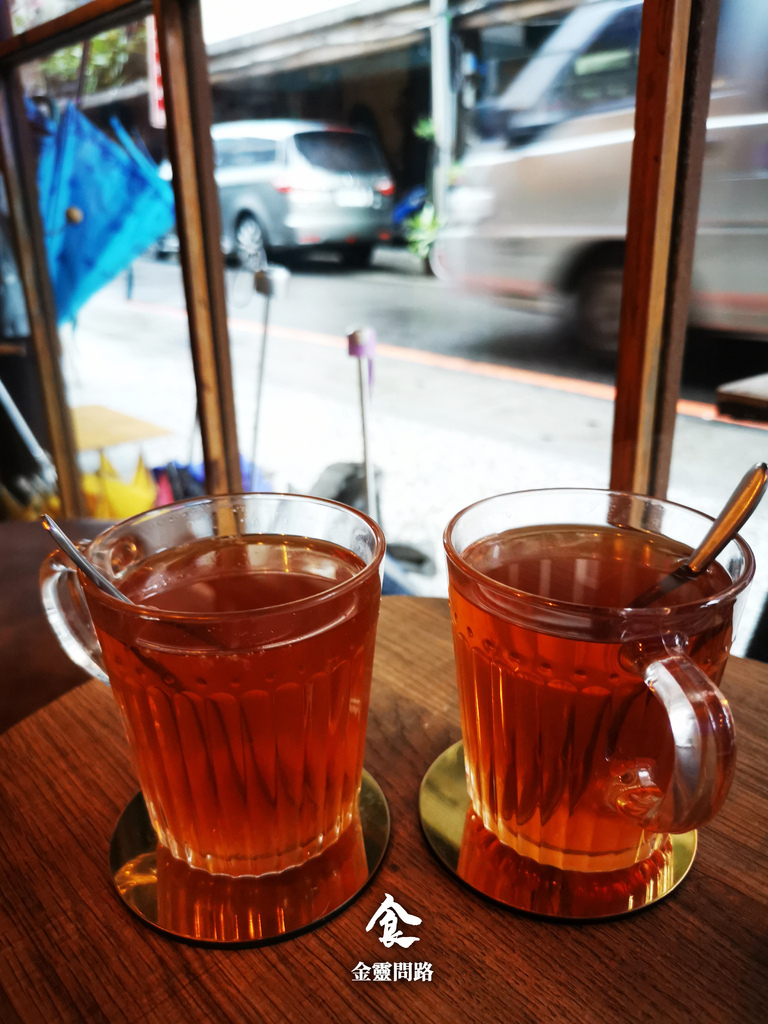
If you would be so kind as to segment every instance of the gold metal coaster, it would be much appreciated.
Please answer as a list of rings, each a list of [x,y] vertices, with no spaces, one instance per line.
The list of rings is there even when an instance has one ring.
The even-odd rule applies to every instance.
[[[686,876],[694,860],[697,842],[696,831],[672,836],[646,860],[620,871],[600,872],[567,871],[542,865],[518,854],[489,831],[472,809],[466,785],[463,745],[460,741],[440,755],[427,771],[420,788],[419,813],[424,834],[433,851],[446,868],[477,892],[509,907],[539,916],[571,920],[595,920],[623,916],[651,905],[668,895]]]
[[[258,876],[223,876],[190,867],[174,857],[157,841],[141,792],[132,799],[119,818],[110,843],[110,871],[121,899],[143,922],[170,937],[205,946],[254,946],[282,940],[306,931],[329,919],[356,898],[370,881],[381,863],[390,835],[390,817],[386,798],[372,776],[364,769],[357,818],[330,847],[301,865],[281,872]]]

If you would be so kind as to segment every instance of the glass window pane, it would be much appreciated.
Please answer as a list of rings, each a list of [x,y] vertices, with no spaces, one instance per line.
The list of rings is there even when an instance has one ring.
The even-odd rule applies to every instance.
[[[59,50],[46,58],[22,66],[22,75],[27,93],[40,105],[59,108],[76,97],[82,67],[83,71],[81,98],[83,108],[103,108],[106,104],[104,94],[108,90],[121,89],[112,102],[128,98],[126,90],[130,88],[131,94],[147,96],[147,45],[146,22],[142,21],[113,29],[92,38],[89,42],[85,61],[83,61],[83,44],[79,43]],[[99,96],[94,101],[87,98],[94,95]]]
[[[402,41],[403,14],[378,12],[375,37],[340,3],[320,1],[244,11],[240,22],[228,21],[221,5],[205,21],[210,59],[223,245],[231,260],[227,284],[241,450],[249,463],[258,407],[257,463],[271,485],[363,503],[362,432],[357,361],[346,353],[349,327],[369,325],[379,334],[370,429],[371,457],[380,472],[381,521],[403,565],[428,571],[408,573],[411,586],[420,593],[446,593],[441,535],[448,518],[467,503],[498,491],[557,484],[606,486],[609,474],[614,368],[588,327],[584,349],[573,343],[571,327],[577,286],[592,268],[591,305],[581,313],[597,322],[611,348],[622,269],[589,220],[610,214],[609,239],[619,239],[624,228],[633,122],[632,98],[607,113],[604,131],[612,136],[599,151],[578,152],[573,137],[595,131],[555,96],[567,72],[627,5],[591,4],[567,16],[561,9],[522,23],[508,4],[509,24],[466,25],[458,14],[453,20],[446,86],[455,137],[451,203],[447,214],[434,215],[432,173],[435,162],[430,36],[419,23],[419,42]],[[285,171],[231,167],[221,132],[260,130],[285,132]],[[291,273],[285,291],[269,300],[254,292],[251,259],[260,253]],[[439,227],[452,241],[450,272],[431,273],[429,259]],[[478,127],[485,110],[496,127],[482,134]],[[261,374],[264,320],[268,320],[263,378]],[[618,30],[611,44],[618,51],[625,40]],[[312,15],[312,33],[299,19]],[[548,161],[539,142],[552,147]],[[291,54],[281,68],[278,54]]]
[[[120,518],[202,489],[201,452],[196,416],[196,394],[181,272],[175,254],[178,250],[169,170],[159,170],[167,151],[165,129],[153,127],[159,107],[148,91],[146,25],[144,21],[112,30],[22,67],[21,73],[37,156],[37,180],[50,274],[56,300],[67,396],[74,418],[88,511],[99,518]],[[85,84],[78,105],[77,82]]]
[[[2,303],[0,303],[0,338],[7,340],[27,337],[29,330],[25,300],[11,241],[7,197],[2,177],[0,177],[0,280],[2,284]]]
[[[685,357],[683,397],[692,400],[677,417],[669,491],[670,497],[715,514],[749,466],[766,458],[768,398],[765,375],[768,334],[768,43],[768,7],[757,0],[723,0],[721,11],[714,76],[707,127],[707,141],[693,276],[693,297]],[[758,571],[734,648],[738,654],[745,652],[768,589],[768,519],[762,507],[741,532],[755,549]],[[768,655],[768,645],[764,645],[762,656]]]
[[[19,33],[59,17],[89,2],[89,0],[10,0],[12,23],[15,32]]]
[[[6,193],[3,181],[0,176],[0,520],[8,515],[16,515],[35,504],[34,496],[39,494],[37,510],[51,510],[47,502],[55,493],[55,475],[50,467],[41,467],[38,445],[45,449],[50,449],[47,428],[29,335],[29,326],[25,301],[11,238]]]

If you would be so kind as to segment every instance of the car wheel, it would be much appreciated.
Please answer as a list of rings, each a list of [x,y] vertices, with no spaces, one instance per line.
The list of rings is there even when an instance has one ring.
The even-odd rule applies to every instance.
[[[235,232],[235,251],[240,264],[246,269],[256,271],[264,268],[267,264],[267,257],[263,230],[257,218],[251,214],[243,214],[238,221]]]
[[[371,261],[373,250],[373,246],[369,244],[356,244],[349,246],[342,251],[342,261],[344,266],[351,269],[363,269],[369,266]]]
[[[617,256],[613,260],[587,266],[576,283],[573,331],[576,342],[584,350],[605,357],[615,357],[618,351],[623,275],[623,265]]]

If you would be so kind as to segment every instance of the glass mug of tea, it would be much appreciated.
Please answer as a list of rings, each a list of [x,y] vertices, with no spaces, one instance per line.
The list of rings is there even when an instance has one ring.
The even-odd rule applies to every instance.
[[[43,565],[41,581],[45,609],[64,650],[93,676],[111,684],[125,725],[150,819],[164,848],[191,867],[222,875],[260,875],[297,866],[326,849],[356,820],[385,544],[381,529],[367,516],[335,502],[293,495],[248,494],[194,499],[147,512],[107,529],[84,549],[89,561],[133,603],[126,603],[103,592],[54,552]]]
[[[504,494],[479,502],[458,513],[447,526],[445,539],[467,784],[472,809],[487,831],[530,864],[554,869],[560,886],[570,872],[614,879],[649,858],[672,856],[669,836],[701,827],[717,813],[730,787],[736,761],[733,722],[727,701],[718,688],[745,593],[755,571],[752,551],[735,537],[701,576],[682,585],[648,607],[632,607],[632,601],[671,572],[705,535],[713,520],[693,510],[661,500],[610,491],[555,489]]]

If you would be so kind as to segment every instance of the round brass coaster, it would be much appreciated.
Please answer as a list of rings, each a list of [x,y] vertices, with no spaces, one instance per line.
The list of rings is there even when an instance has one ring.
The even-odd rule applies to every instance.
[[[385,796],[372,776],[364,769],[358,806],[359,816],[329,848],[296,868],[257,877],[216,875],[194,868],[175,858],[158,842],[140,792],[132,799],[120,816],[111,840],[109,864],[114,883],[122,900],[144,923],[171,937],[206,946],[253,946],[282,940],[302,933],[329,919],[353,900],[369,882],[380,865],[390,837],[390,816]]]
[[[531,859],[519,855],[484,827],[481,820],[472,810],[466,784],[463,745],[460,741],[440,755],[427,771],[420,788],[419,813],[424,834],[433,851],[448,870],[479,893],[512,908],[541,916],[570,920],[595,920],[622,916],[651,905],[669,894],[686,876],[694,859],[697,842],[696,831],[669,837],[666,844],[646,860],[626,870],[607,872],[575,872],[539,865]]]

